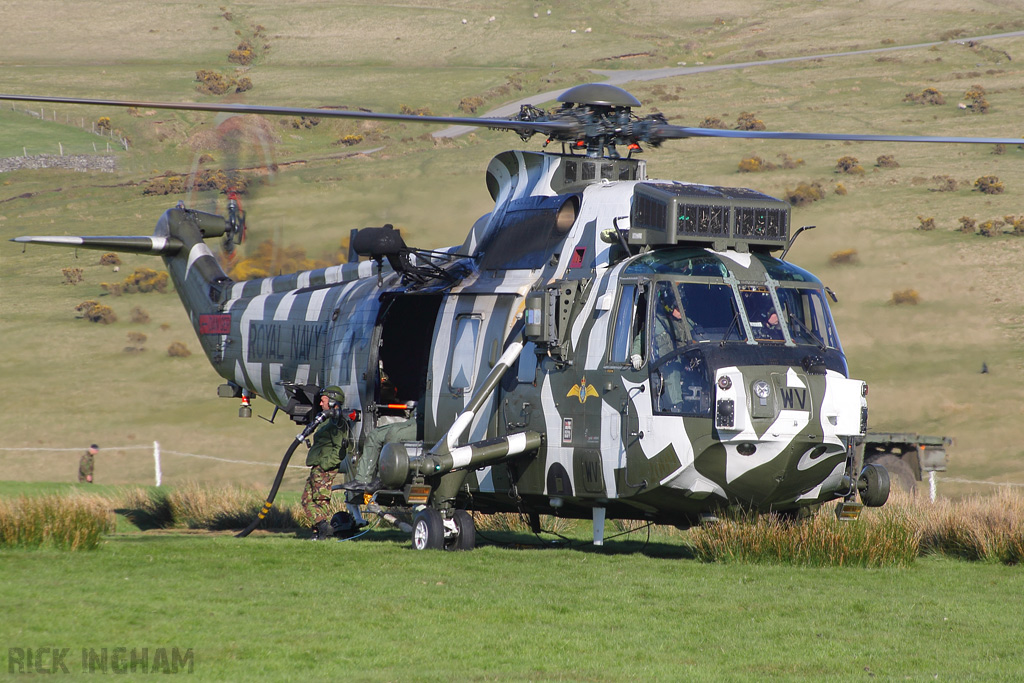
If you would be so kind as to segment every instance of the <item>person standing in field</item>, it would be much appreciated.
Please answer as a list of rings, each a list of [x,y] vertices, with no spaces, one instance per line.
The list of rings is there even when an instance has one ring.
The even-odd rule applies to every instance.
[[[78,480],[81,483],[93,483],[94,465],[94,458],[98,451],[98,446],[92,443],[87,452],[81,458],[79,463]]]
[[[330,514],[331,489],[340,464],[345,456],[349,441],[350,426],[346,418],[338,414],[331,417],[318,428],[313,436],[312,447],[307,455],[306,464],[311,469],[301,499],[301,505],[313,525],[313,540],[325,540],[333,536],[333,530],[328,521]],[[333,410],[339,412],[344,399],[344,394],[340,387],[331,386],[323,390],[320,401],[321,411]]]

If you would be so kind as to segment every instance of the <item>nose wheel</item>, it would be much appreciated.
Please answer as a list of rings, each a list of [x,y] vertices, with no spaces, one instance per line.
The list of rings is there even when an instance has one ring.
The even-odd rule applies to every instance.
[[[857,489],[864,504],[870,507],[880,507],[887,502],[890,492],[890,479],[888,471],[882,466],[874,463],[864,466],[857,483]]]
[[[471,515],[466,510],[455,510],[451,518],[446,520],[435,508],[425,507],[417,513],[413,521],[412,538],[412,547],[417,550],[472,550],[475,546],[475,524]]]

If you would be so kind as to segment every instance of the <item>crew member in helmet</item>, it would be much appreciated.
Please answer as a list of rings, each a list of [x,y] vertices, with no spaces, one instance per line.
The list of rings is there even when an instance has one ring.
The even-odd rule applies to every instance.
[[[329,522],[331,515],[330,507],[332,486],[349,444],[350,426],[348,420],[339,413],[344,399],[343,390],[337,386],[330,386],[323,390],[320,399],[320,407],[322,411],[334,410],[337,414],[327,419],[316,431],[313,436],[313,442],[306,459],[306,465],[311,468],[301,499],[303,509],[313,525],[313,540],[325,540],[333,535],[333,530]]]
[[[416,402],[406,402],[403,416],[387,415],[378,418],[376,427],[367,434],[361,453],[356,461],[355,474],[351,481],[340,487],[346,491],[373,493],[381,488],[379,474],[379,457],[385,443],[417,440],[417,426],[414,414]],[[381,401],[385,404],[398,404],[398,390],[386,374],[381,369]]]

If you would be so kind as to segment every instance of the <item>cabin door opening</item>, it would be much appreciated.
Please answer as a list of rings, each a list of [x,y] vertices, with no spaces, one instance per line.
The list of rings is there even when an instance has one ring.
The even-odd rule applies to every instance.
[[[383,302],[376,332],[378,353],[375,360],[371,355],[371,366],[368,371],[374,383],[374,397],[377,408],[377,418],[387,415],[402,415],[402,410],[386,407],[413,401],[417,402],[416,416],[420,438],[422,437],[423,409],[426,393],[430,354],[436,320],[443,296],[439,294],[400,294],[389,298]]]

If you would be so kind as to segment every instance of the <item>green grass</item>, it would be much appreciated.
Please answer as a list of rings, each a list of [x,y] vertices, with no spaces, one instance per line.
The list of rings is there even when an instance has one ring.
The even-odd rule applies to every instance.
[[[6,608],[19,617],[0,624],[0,635],[10,648],[67,648],[69,673],[84,672],[80,652],[191,649],[195,673],[205,680],[302,677],[367,680],[620,680],[737,679],[767,676],[798,680],[843,680],[863,676],[1011,680],[1024,664],[1018,645],[1024,632],[1011,605],[1024,587],[1021,569],[978,554],[979,548],[1000,549],[1013,537],[1020,560],[1020,498],[1011,496],[936,506],[898,496],[890,505],[838,530],[827,517],[789,528],[793,563],[769,557],[786,534],[786,525],[725,523],[685,533],[659,527],[609,539],[601,549],[589,544],[587,523],[563,525],[558,545],[512,528],[479,532],[479,548],[468,553],[416,552],[405,534],[376,526],[355,541],[310,543],[306,531],[257,532],[244,540],[225,532],[197,532],[182,528],[233,506],[249,504],[243,491],[48,486],[5,482],[0,487],[0,509],[14,500],[56,503],[52,518],[72,504],[119,500],[117,532],[104,535],[94,553],[67,553],[45,547],[0,549]],[[899,567],[866,568],[856,557],[860,549],[877,558],[912,517],[925,531],[914,534],[927,554]],[[146,523],[138,513],[163,499],[177,531]],[[821,553],[847,554],[843,566],[821,561]],[[733,546],[732,552],[709,551],[708,538]]]
[[[74,667],[81,648],[193,648],[196,673],[205,680],[312,678],[370,680],[617,680],[741,679],[768,676],[805,680],[846,680],[865,676],[1010,680],[1024,664],[1018,647],[1021,631],[1018,615],[1008,608],[1024,588],[1024,576],[1016,568],[934,559],[923,559],[911,569],[791,568],[706,564],[678,557],[671,548],[612,542],[602,550],[514,550],[488,546],[469,553],[413,552],[404,538],[375,533],[357,542],[315,544],[277,535],[239,539],[217,536],[120,535],[106,540],[101,551],[73,556],[51,551],[5,551],[0,570],[7,609],[19,618],[0,625],[0,636],[9,647],[68,646]]]
[[[104,137],[89,132],[91,120],[78,117],[71,121],[69,110],[56,123],[52,120],[53,110],[47,106],[45,113],[47,119],[46,124],[25,112],[26,105],[19,103],[14,105],[17,110],[11,111],[11,103],[6,103],[0,111],[0,157],[46,154],[56,156],[60,155],[63,148],[63,154],[115,154],[123,148]],[[34,110],[38,116],[39,107],[35,105]],[[111,142],[109,153],[107,149],[107,142]],[[85,130],[80,126],[84,122]]]

